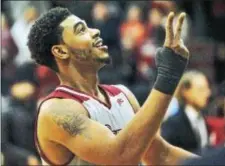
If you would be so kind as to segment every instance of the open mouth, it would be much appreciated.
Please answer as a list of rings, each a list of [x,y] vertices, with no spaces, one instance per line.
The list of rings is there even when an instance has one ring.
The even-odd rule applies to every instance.
[[[103,45],[103,41],[104,40],[100,39],[98,41],[94,43],[94,47],[101,47]]]
[[[102,39],[98,39],[100,40],[96,40],[98,41],[94,43],[93,46],[98,48],[99,49],[103,50],[104,51],[108,51],[108,46],[107,46],[103,44],[103,40]]]

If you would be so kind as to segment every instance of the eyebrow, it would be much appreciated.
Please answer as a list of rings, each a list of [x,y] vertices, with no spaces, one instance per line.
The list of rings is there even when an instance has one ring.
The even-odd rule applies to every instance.
[[[86,26],[85,25],[84,21],[81,21],[77,22],[75,25],[74,23],[73,29],[75,33],[77,31],[77,27],[80,25]]]

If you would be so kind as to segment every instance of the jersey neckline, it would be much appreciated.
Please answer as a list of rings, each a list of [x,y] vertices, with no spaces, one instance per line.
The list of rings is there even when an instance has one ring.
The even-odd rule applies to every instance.
[[[79,90],[67,85],[60,85],[55,89],[62,87],[62,88],[66,88],[75,92],[76,93],[80,94],[82,96],[88,97],[89,99],[91,98],[97,101],[101,104],[102,104],[110,110],[112,106],[110,98],[110,95],[108,94],[111,94],[103,85],[99,84],[98,86],[102,92],[103,92],[105,97],[109,104],[106,103],[102,101],[96,97],[92,95],[85,92]]]

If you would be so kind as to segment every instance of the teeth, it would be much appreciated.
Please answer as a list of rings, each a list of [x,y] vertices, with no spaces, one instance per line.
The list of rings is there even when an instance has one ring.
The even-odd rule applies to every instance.
[[[95,46],[99,47],[103,45],[103,43],[101,42],[99,43]]]
[[[99,39],[95,44],[94,46],[96,47],[100,47],[103,46],[103,40],[101,39]]]

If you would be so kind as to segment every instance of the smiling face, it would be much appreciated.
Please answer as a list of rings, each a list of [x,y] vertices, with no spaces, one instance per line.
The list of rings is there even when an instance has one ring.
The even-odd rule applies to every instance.
[[[104,64],[106,64],[110,63],[110,58],[108,52],[108,47],[105,45],[103,45],[103,41],[100,37],[100,31],[96,29],[89,28],[85,22],[79,18],[74,15],[71,15],[61,22],[60,27],[64,28],[63,29],[62,34],[62,44],[52,46],[52,52],[56,59],[65,60],[69,60],[69,59],[77,63],[98,65],[100,67],[104,66]]]

